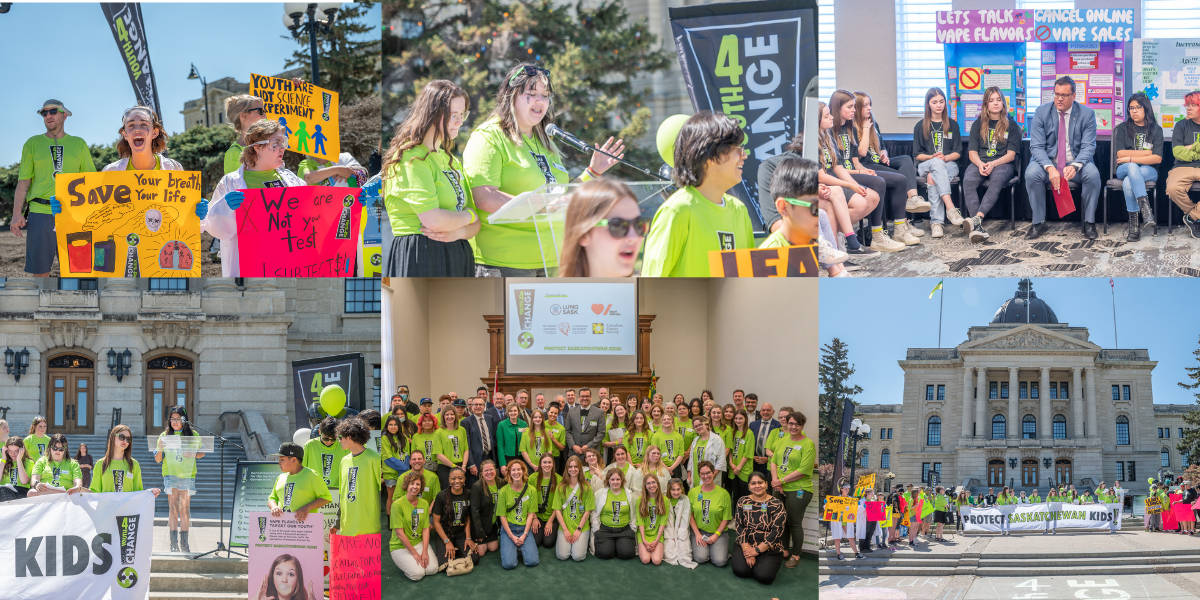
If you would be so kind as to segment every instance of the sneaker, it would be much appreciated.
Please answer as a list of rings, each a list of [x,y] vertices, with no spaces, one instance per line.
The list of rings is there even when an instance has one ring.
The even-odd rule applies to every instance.
[[[843,271],[850,271],[850,272],[862,270],[863,266],[849,260],[842,263]],[[877,256],[880,254],[876,253],[872,256]]]
[[[932,223],[930,227],[931,229],[931,238],[936,239],[944,237],[943,224],[939,223]]]
[[[880,252],[897,252],[906,249],[906,244],[890,239],[885,230],[872,231],[872,241],[870,245],[870,249]]]
[[[952,225],[958,226],[961,225],[964,219],[958,209],[953,206],[946,206],[946,217]]]
[[[910,221],[907,225],[907,232],[911,235],[918,238],[924,237],[926,235],[924,231],[920,228]]]
[[[818,245],[819,255],[819,259],[821,263],[826,265],[839,264],[845,261],[850,256],[845,252],[838,249],[826,239],[821,237]]]
[[[971,225],[969,236],[971,243],[981,243],[991,237],[982,227],[982,218],[977,215],[964,222],[970,221]]]
[[[855,256],[856,259],[863,260],[878,257],[880,253],[866,246],[861,245],[855,249],[847,249],[845,253]]]
[[[1194,238],[1200,239],[1200,220],[1197,219],[1193,219],[1186,215],[1184,215],[1184,222],[1189,229],[1190,235]]]
[[[931,204],[919,195],[909,196],[906,202],[906,212],[915,213],[923,213],[931,211]]]
[[[911,246],[920,244],[920,240],[909,232],[913,228],[906,222],[896,223],[894,228],[893,239],[906,245]]]
[[[843,270],[838,273],[839,274],[832,276],[835,278],[851,277],[851,276],[847,269],[843,269]]]

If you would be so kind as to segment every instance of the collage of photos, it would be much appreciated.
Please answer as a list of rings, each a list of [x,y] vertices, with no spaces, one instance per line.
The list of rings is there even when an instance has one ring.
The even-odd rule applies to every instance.
[[[0,1],[0,72],[8,76],[0,132],[0,597],[18,600],[277,600],[719,598],[758,600],[1177,600],[1200,598],[1200,322],[1188,316],[1200,290],[1200,12],[1194,0],[416,0],[301,2],[159,0],[113,3]]]

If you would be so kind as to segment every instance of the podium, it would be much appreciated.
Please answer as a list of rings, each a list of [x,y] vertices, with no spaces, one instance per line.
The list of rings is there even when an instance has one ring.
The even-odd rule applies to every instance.
[[[210,453],[214,451],[214,437],[210,436],[159,435],[154,436],[146,436],[147,448],[152,453],[156,453],[160,450],[164,452],[164,460],[170,459],[181,460],[195,457],[196,453]]]
[[[551,183],[535,190],[518,194],[488,217],[488,224],[531,224],[536,235],[544,268],[549,276],[557,265],[564,235],[566,212],[574,194],[583,184],[579,183]],[[633,193],[644,216],[652,216],[666,199],[672,186],[662,181],[623,182]]]

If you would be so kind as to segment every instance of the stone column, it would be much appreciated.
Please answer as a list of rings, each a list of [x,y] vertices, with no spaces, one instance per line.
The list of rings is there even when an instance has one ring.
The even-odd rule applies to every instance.
[[[972,410],[972,372],[973,368],[969,366],[965,366],[963,372],[964,376],[963,380],[962,397],[962,424],[960,437],[965,438],[971,437],[973,419]]]
[[[976,424],[976,437],[980,439],[987,439],[986,423],[987,381],[987,368],[981,365],[977,370],[976,399],[976,408],[974,417]]]
[[[1021,433],[1018,409],[1018,381],[1019,369],[1016,367],[1009,367],[1009,387],[1008,410],[1007,439],[1021,439]]]
[[[1095,388],[1096,386],[1096,371],[1095,367],[1089,367],[1084,370],[1085,377],[1086,397],[1086,429],[1088,438],[1098,438],[1097,405]]]
[[[1050,382],[1050,367],[1042,367],[1040,377],[1040,388],[1039,392],[1040,406],[1039,416],[1040,426],[1040,439],[1045,440],[1049,440],[1053,438],[1053,431],[1049,390]]]
[[[1072,375],[1073,377],[1070,401],[1072,412],[1072,438],[1080,438],[1084,437],[1083,421],[1084,417],[1082,393],[1083,395],[1083,388],[1081,384],[1081,367],[1072,367]]]

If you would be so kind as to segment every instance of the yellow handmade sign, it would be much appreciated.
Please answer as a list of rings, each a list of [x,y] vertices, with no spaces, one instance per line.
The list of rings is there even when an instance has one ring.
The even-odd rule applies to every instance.
[[[296,152],[337,162],[340,152],[338,93],[309,83],[251,73],[250,93],[262,99],[264,106],[265,118],[280,122],[288,137],[288,148]]]
[[[826,501],[822,516],[822,520],[826,521],[853,522],[857,520],[858,503],[856,499],[852,497],[838,496],[826,496],[825,501]]]
[[[1163,509],[1162,504],[1160,499],[1156,497],[1148,497],[1144,499],[1145,507],[1145,514],[1156,514],[1161,513]]]
[[[709,252],[710,277],[819,277],[819,272],[814,245],[756,249],[716,250]]]
[[[62,212],[55,217],[60,275],[70,277],[201,277],[200,233],[199,219],[195,213],[197,203],[201,200],[201,173],[188,171],[157,170],[153,171],[119,171],[61,174],[56,177],[56,199],[62,204]]]
[[[867,490],[873,490],[875,486],[875,482],[876,474],[874,473],[859,476],[854,493],[855,497],[862,497]]]

